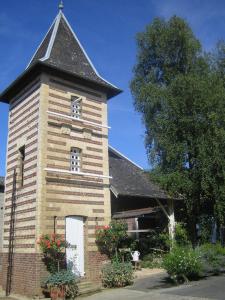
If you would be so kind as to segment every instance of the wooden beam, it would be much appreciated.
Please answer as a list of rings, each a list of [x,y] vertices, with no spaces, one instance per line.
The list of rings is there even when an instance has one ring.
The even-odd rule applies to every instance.
[[[160,201],[159,199],[156,199],[157,202],[161,208],[165,215],[168,219],[169,224],[168,222],[169,235],[171,240],[174,240],[175,232],[175,223],[174,206],[174,200],[170,198],[170,199],[167,200],[168,204],[168,213],[167,211],[163,205]]]

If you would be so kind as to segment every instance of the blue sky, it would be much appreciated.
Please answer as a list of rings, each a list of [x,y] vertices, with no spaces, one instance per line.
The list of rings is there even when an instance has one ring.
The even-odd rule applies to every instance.
[[[141,121],[141,116],[134,111],[132,98],[129,89],[129,83],[132,77],[132,71],[136,58],[136,46],[135,39],[136,33],[144,30],[145,26],[158,16],[168,18],[175,14],[185,18],[191,26],[195,34],[200,40],[206,50],[212,49],[218,39],[225,39],[225,2],[217,0],[212,1],[206,0],[154,0],[64,0],[65,7],[64,13],[69,21],[99,73],[105,78],[121,88],[125,92],[109,101],[109,124],[112,128],[110,132],[110,144],[134,161],[145,168],[149,168],[144,145],[144,127]],[[24,70],[31,57],[51,24],[57,13],[58,0],[30,0],[8,0],[1,3],[0,20],[0,92]],[[0,176],[5,174],[5,154],[7,135],[8,106],[0,103]]]

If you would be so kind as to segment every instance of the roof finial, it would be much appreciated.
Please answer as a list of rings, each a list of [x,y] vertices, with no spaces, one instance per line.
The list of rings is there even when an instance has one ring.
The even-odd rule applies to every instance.
[[[60,11],[62,11],[64,7],[63,1],[61,0],[58,7]]]

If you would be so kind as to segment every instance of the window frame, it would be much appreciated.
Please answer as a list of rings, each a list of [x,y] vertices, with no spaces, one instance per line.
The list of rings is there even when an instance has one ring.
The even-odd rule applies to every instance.
[[[80,148],[76,147],[71,147],[70,152],[70,170],[73,172],[81,172],[82,166],[82,150]]]
[[[71,96],[71,116],[75,119],[81,119],[82,115],[82,98],[78,96]]]
[[[20,162],[19,160],[20,176],[20,187],[23,187],[24,185],[24,170],[26,155],[26,148],[24,144],[23,146],[19,148],[19,158]]]

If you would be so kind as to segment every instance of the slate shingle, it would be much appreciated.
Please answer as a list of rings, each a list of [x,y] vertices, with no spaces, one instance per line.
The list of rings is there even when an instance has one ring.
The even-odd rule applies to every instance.
[[[25,71],[7,88],[0,94],[0,102],[9,103],[12,98],[22,89],[23,89],[30,80],[35,78],[45,71],[47,74],[58,76],[64,79],[83,85],[83,84],[89,87],[106,93],[108,99],[117,95],[122,92],[121,90],[110,83],[99,75],[85,51],[62,12],[60,11],[45,37],[38,48]]]
[[[115,87],[103,79],[96,71],[83,48],[80,43],[78,39],[73,32],[68,22],[62,12],[60,12],[48,33],[39,47],[30,64],[28,65],[30,66],[35,63],[41,59],[45,64],[54,66],[56,68],[70,72],[111,88],[115,88]],[[45,58],[48,49],[49,51],[49,57]],[[52,47],[48,45],[52,43]]]
[[[109,147],[109,171],[112,178],[110,182],[112,190],[116,192],[118,196],[128,196],[145,197],[161,199],[169,199],[165,192],[161,189],[155,184],[151,182],[146,172],[124,157],[118,153],[113,149]]]

